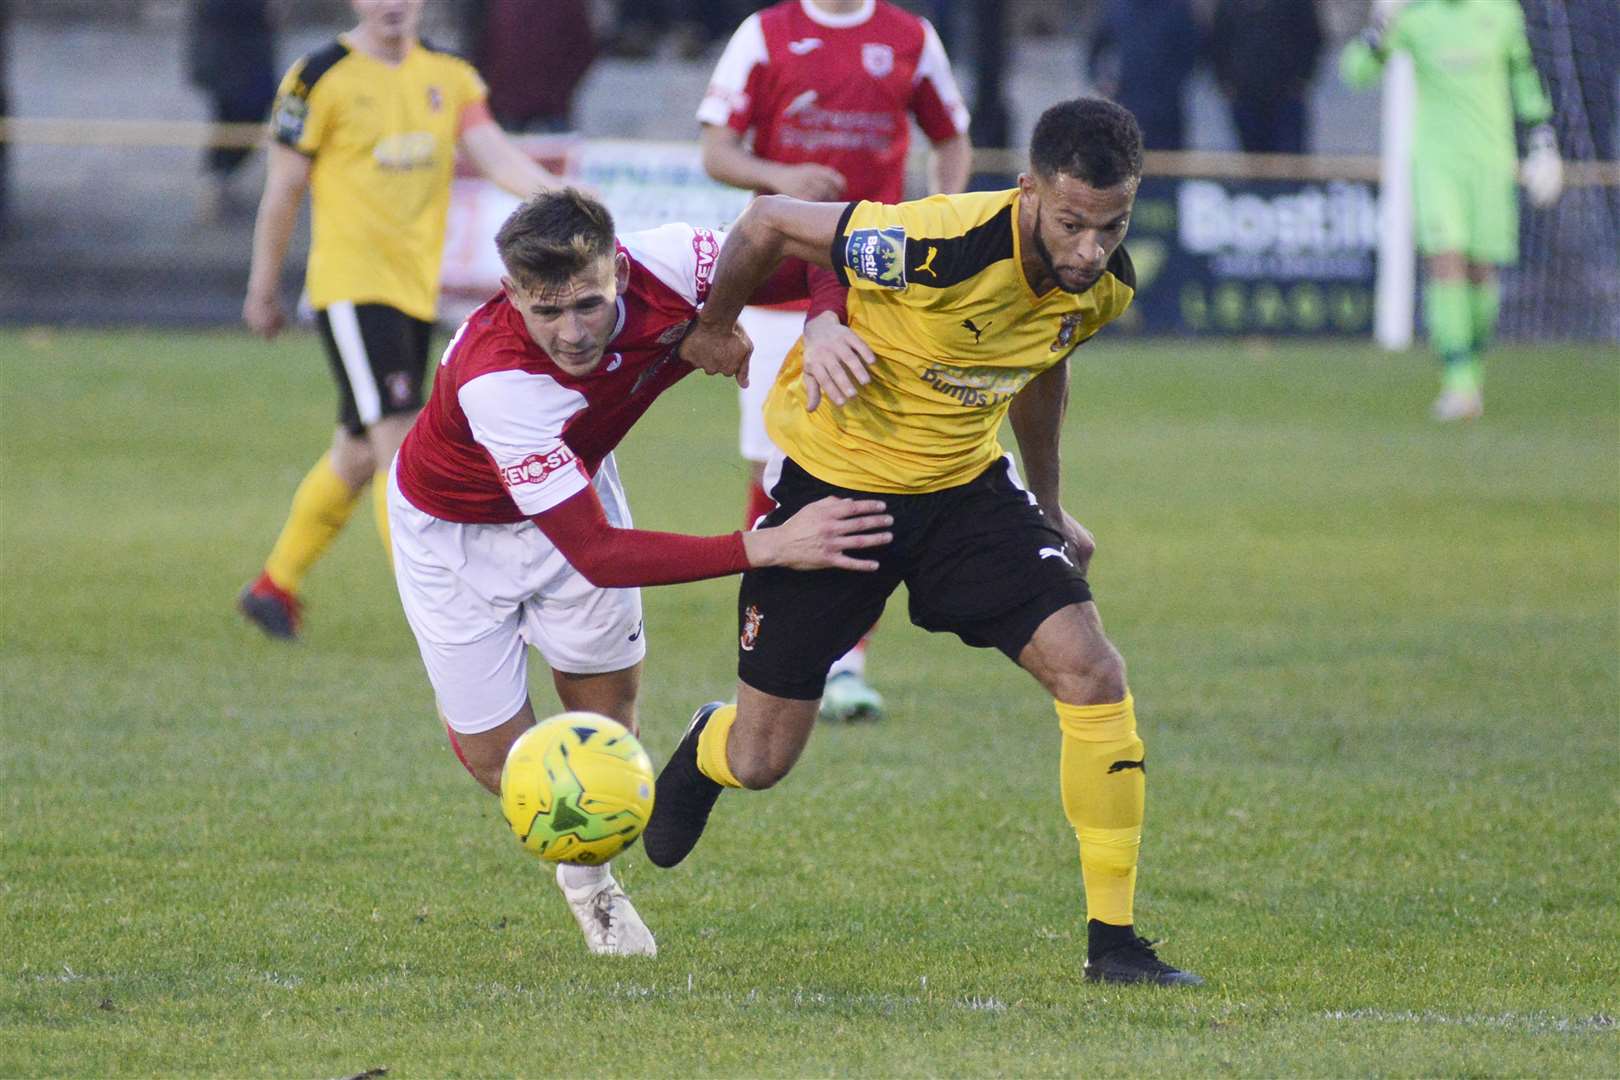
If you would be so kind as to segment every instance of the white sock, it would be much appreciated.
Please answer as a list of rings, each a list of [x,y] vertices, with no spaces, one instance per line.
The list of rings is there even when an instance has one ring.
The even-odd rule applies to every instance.
[[[866,642],[864,638],[830,666],[828,678],[847,673],[853,674],[857,677],[864,679],[864,675],[866,656]]]
[[[592,866],[560,863],[559,879],[563,886],[570,890],[580,890],[588,886],[595,886],[611,878],[610,868],[605,864]]]

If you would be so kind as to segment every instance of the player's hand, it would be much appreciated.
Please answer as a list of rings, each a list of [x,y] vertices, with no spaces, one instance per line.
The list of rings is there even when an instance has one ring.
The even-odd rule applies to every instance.
[[[1371,25],[1380,36],[1386,33],[1402,10],[1407,6],[1408,0],[1374,0],[1371,15]]]
[[[753,348],[751,340],[741,326],[734,323],[726,328],[709,325],[700,318],[694,322],[677,348],[677,357],[693,365],[708,374],[734,376],[740,386],[748,386],[748,363]]]
[[[879,499],[852,499],[830,496],[802,508],[780,526],[757,529],[744,534],[744,542],[751,567],[780,566],[799,570],[834,569],[873,571],[880,565],[874,560],[855,558],[849,552],[891,544],[893,517],[885,512],[885,504]]]
[[[840,322],[834,313],[824,312],[804,325],[803,375],[807,411],[815,411],[824,395],[840,408],[856,396],[859,386],[871,382],[869,370],[877,361],[869,345],[855,332]]]
[[[272,292],[267,294],[250,291],[244,301],[242,312],[244,322],[253,333],[267,340],[271,340],[285,327],[286,317],[278,296]]]
[[[838,201],[842,197],[847,185],[843,175],[831,167],[814,163],[802,163],[793,165],[783,165],[773,178],[772,185],[778,193],[802,200],[816,202]]]
[[[1543,124],[1530,131],[1527,153],[1521,167],[1521,180],[1531,203],[1538,208],[1546,208],[1557,202],[1563,187],[1563,166],[1559,153],[1555,134],[1549,125]]]
[[[1374,0],[1368,29],[1363,33],[1362,38],[1375,52],[1382,52],[1385,36],[1402,9],[1406,6],[1408,0]]]
[[[1067,512],[1059,508],[1055,515],[1048,510],[1048,518],[1057,517],[1055,523],[1065,538],[1071,556],[1074,560],[1076,569],[1083,575],[1087,573],[1091,561],[1096,549],[1095,539],[1088,529],[1080,523]]]

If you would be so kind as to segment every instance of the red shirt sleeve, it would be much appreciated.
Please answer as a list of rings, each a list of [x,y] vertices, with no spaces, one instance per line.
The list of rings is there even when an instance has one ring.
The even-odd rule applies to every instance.
[[[834,311],[841,323],[848,324],[847,300],[850,289],[841,282],[834,271],[809,263],[805,263],[810,302],[806,317],[807,322],[823,312]]]
[[[592,585],[602,588],[622,588],[680,583],[731,575],[749,569],[741,531],[721,536],[705,537],[615,527],[607,520],[594,487],[587,487],[559,504],[531,518],[570,564],[579,570]]]
[[[841,322],[847,323],[847,289],[832,271],[795,258],[783,259],[769,278],[759,286],[749,298],[750,305],[770,306],[805,300],[808,296],[810,302],[807,319],[826,311],[836,311]]]

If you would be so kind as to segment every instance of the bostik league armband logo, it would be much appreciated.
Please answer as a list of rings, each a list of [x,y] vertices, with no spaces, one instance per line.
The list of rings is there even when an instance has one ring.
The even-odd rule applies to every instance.
[[[903,289],[907,285],[905,264],[906,234],[903,227],[894,227],[857,229],[847,235],[844,261],[847,268],[857,276],[884,288]]]
[[[509,489],[521,485],[541,483],[551,474],[576,462],[578,458],[568,446],[560,446],[546,454],[532,453],[517,464],[503,467],[502,476]]]
[[[284,143],[296,146],[302,137],[309,110],[307,98],[308,89],[300,81],[277,99],[272,115],[271,124],[274,138]]]

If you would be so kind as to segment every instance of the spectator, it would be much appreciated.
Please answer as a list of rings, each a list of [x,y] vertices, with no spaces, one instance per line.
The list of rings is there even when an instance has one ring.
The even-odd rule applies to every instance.
[[[486,78],[491,111],[498,124],[508,132],[558,132],[572,130],[573,94],[596,57],[597,45],[591,26],[587,0],[549,0],[542,15],[536,15],[532,0],[476,0],[469,6],[476,20],[468,40],[474,64]]]
[[[760,5],[732,0],[627,0],[619,6],[618,25],[607,44],[606,51],[621,58],[641,59],[650,57],[657,52],[661,39],[667,36],[673,43],[673,51],[679,59],[694,60],[702,56],[712,44],[728,34],[744,14]]]
[[[207,95],[215,124],[251,124],[265,121],[277,87],[274,32],[268,9],[268,0],[192,0],[187,30],[187,69],[189,80]],[[231,182],[253,151],[251,145],[211,146],[203,157],[206,181],[198,206],[198,217],[205,222],[217,221],[246,204],[234,199]]]
[[[1228,101],[1242,150],[1252,153],[1306,153],[1309,140],[1308,93],[1323,45],[1323,34],[1314,0],[1217,0],[1209,49],[1217,82]]]
[[[1098,92],[1126,107],[1138,120],[1146,150],[1178,150],[1186,148],[1184,90],[1202,52],[1202,33],[1188,0],[1105,0],[1087,61],[1092,82]]]

